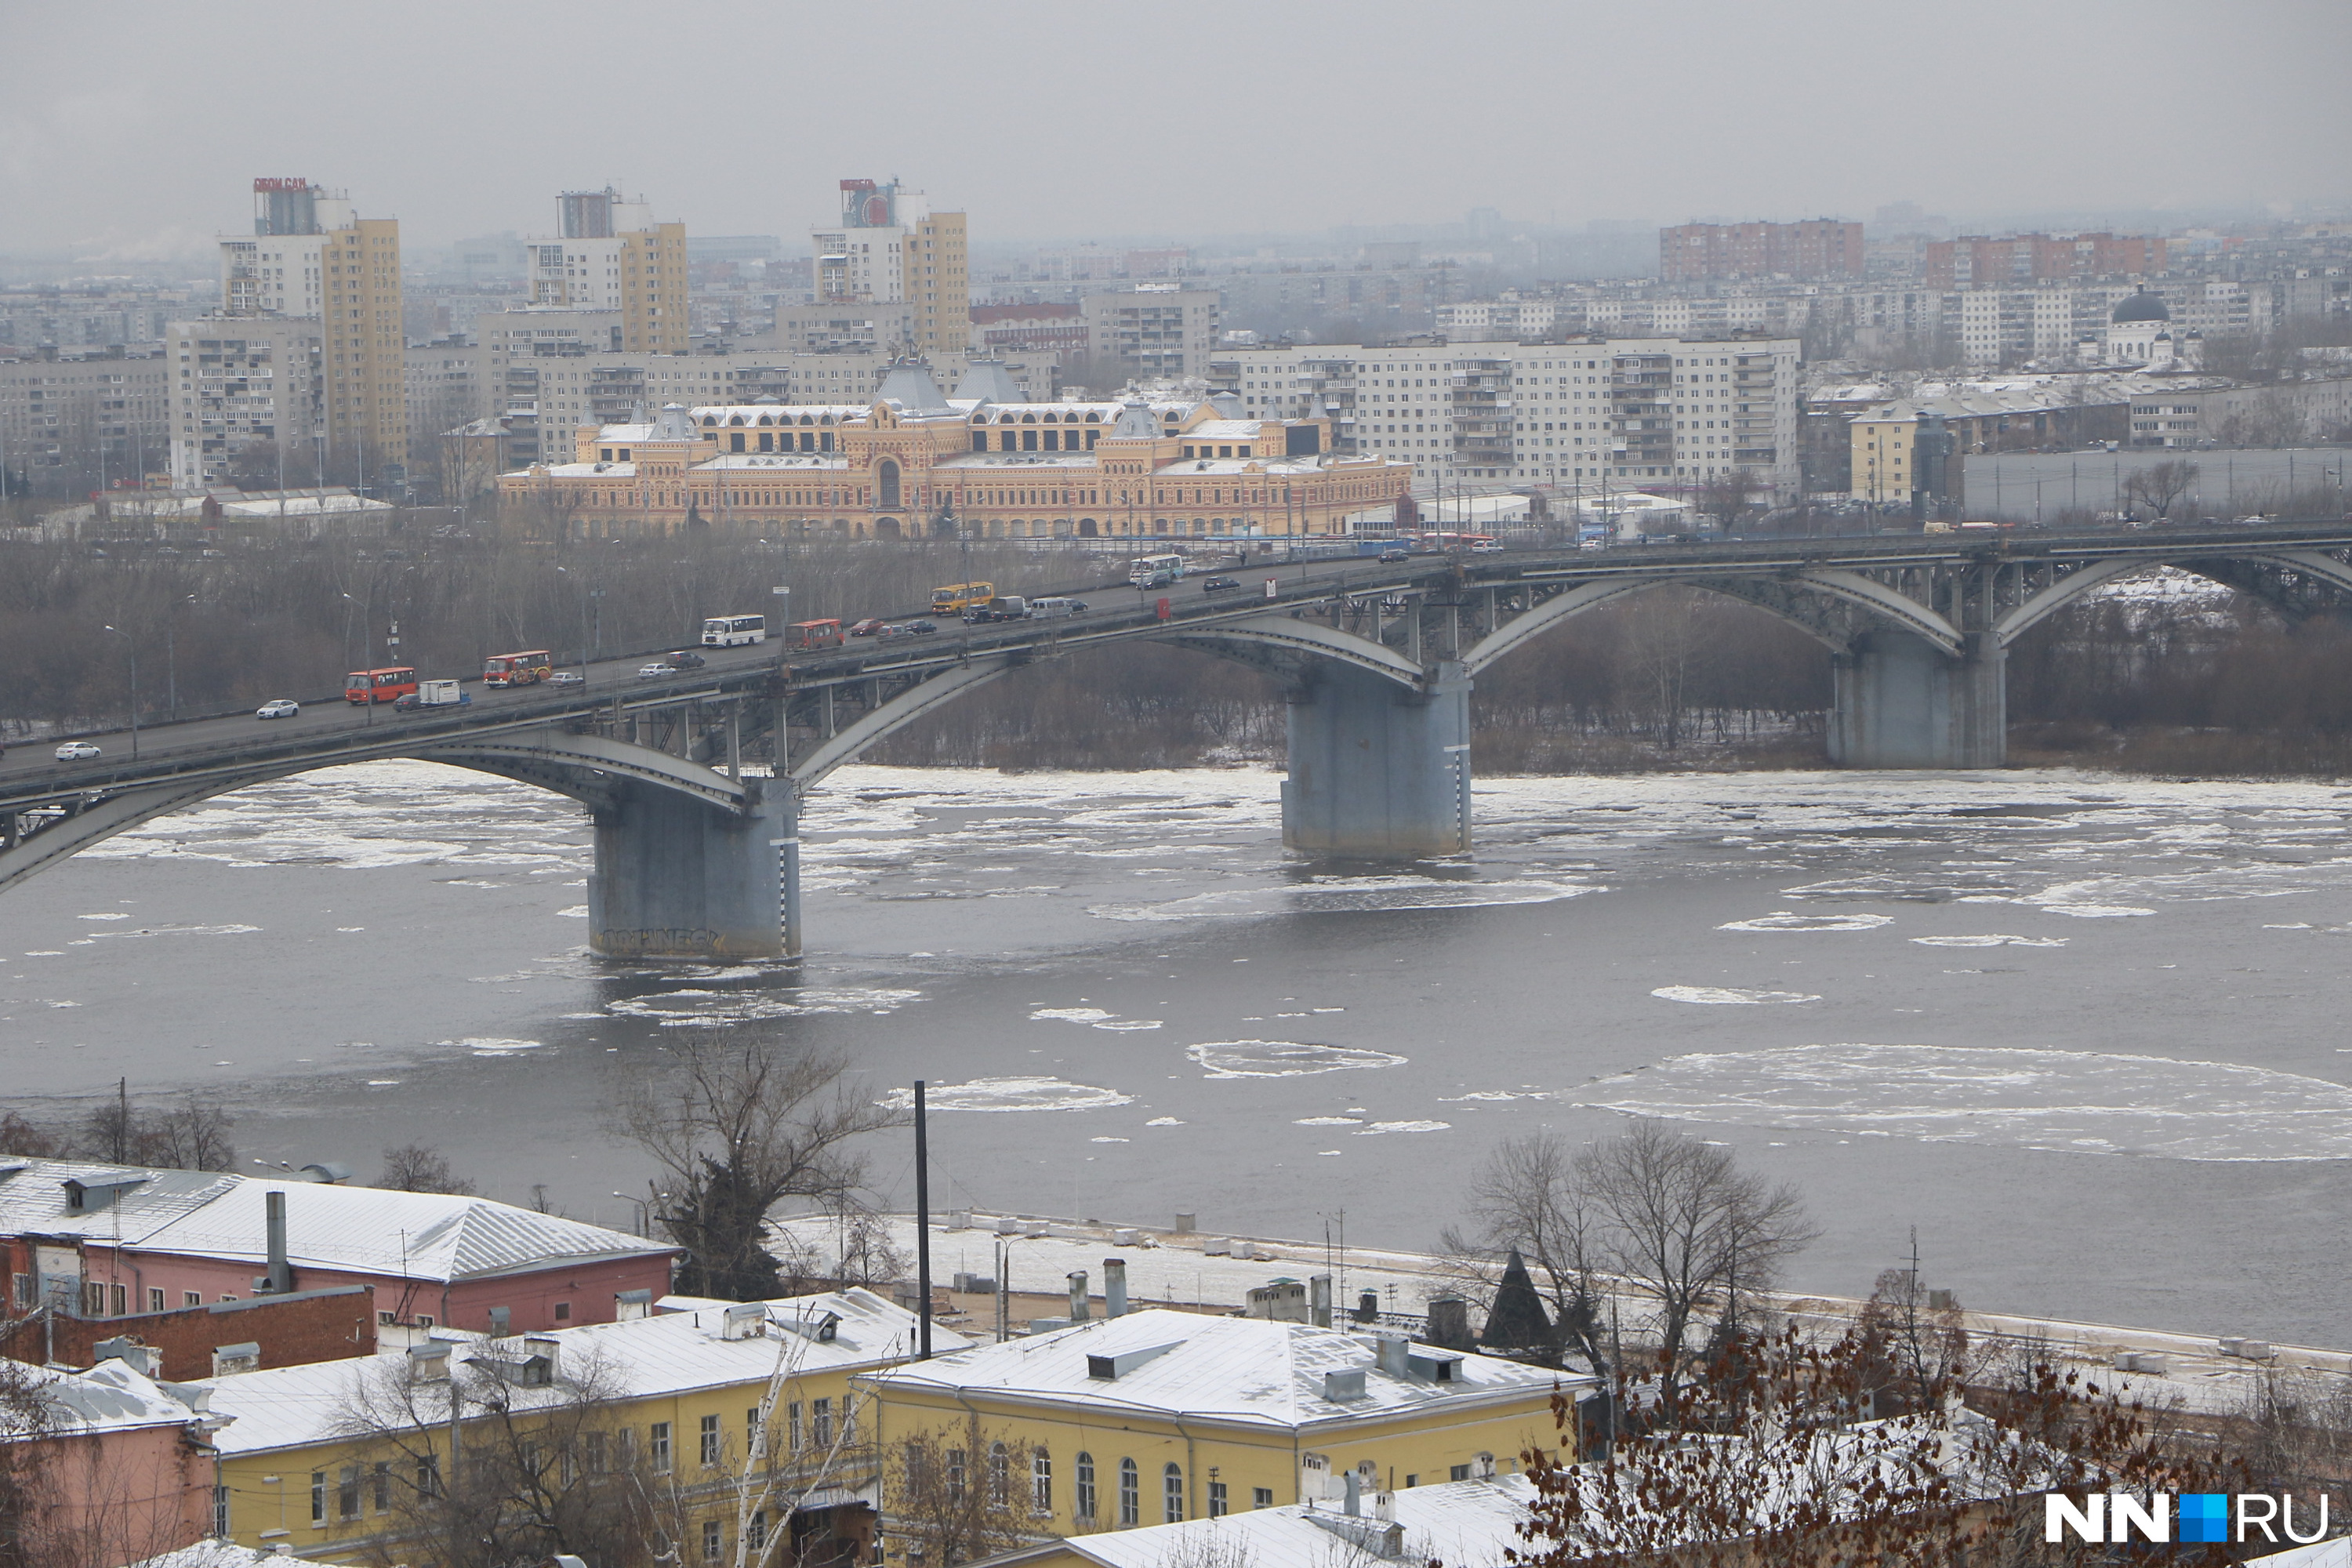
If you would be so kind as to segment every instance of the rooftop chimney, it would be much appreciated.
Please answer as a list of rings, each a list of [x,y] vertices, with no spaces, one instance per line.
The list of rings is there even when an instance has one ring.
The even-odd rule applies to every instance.
[[[1466,1301],[1456,1296],[1433,1298],[1428,1303],[1427,1339],[1430,1343],[1446,1348],[1465,1350],[1475,1348],[1469,1331]]]
[[[288,1227],[285,1192],[273,1188],[265,1194],[268,1289],[275,1294],[292,1290],[292,1278],[288,1248]]]
[[[1332,1327],[1332,1277],[1328,1274],[1317,1274],[1310,1277],[1310,1321],[1314,1326],[1327,1329]]]
[[[1360,1292],[1359,1302],[1354,1313],[1355,1321],[1369,1325],[1377,1321],[1379,1314],[1379,1300],[1377,1292],[1370,1290]]]
[[[1068,1276],[1069,1296],[1069,1321],[1074,1323],[1088,1321],[1090,1314],[1087,1272],[1083,1270],[1071,1271]]]
[[[1129,1311],[1127,1291],[1126,1267],[1123,1258],[1112,1258],[1102,1260],[1105,1279],[1106,1317],[1118,1319]]]

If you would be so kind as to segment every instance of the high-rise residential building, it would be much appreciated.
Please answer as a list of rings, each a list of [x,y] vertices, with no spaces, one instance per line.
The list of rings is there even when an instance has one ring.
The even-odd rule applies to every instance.
[[[838,226],[815,231],[816,304],[904,304],[910,307],[909,347],[927,357],[963,350],[970,341],[970,292],[965,213],[932,211],[927,195],[865,178],[840,181],[842,216]]]
[[[1120,291],[1087,295],[1080,300],[1088,355],[1098,364],[1115,364],[1130,374],[1147,379],[1204,376],[1219,331],[1223,298],[1217,289],[1189,289],[1169,283],[1140,283]]]
[[[1927,288],[1945,289],[2020,284],[2162,272],[2166,268],[2167,242],[2163,237],[2101,232],[2052,235],[2039,233],[2001,237],[1967,237],[1931,243],[1925,247],[1923,268]]]
[[[1794,223],[1692,224],[1660,229],[1660,275],[1668,283],[1775,277],[1808,279],[1862,276],[1864,270],[1864,226],[1857,222],[1818,219]]]
[[[1411,461],[1423,484],[1504,481],[1591,489],[1700,483],[1738,473],[1787,495],[1798,480],[1798,340],[1738,333],[1722,338],[1596,337],[1550,342],[1415,342],[1381,347],[1344,345],[1218,351],[1211,382],[1240,397],[1245,416],[1272,412],[1330,419],[1337,449]]]
[[[408,458],[400,241],[397,219],[361,219],[348,197],[297,178],[255,180],[254,235],[221,240],[221,317],[309,319],[319,324],[320,390],[318,405],[328,462],[381,473]],[[194,404],[172,414],[174,475],[213,468]],[[268,423],[276,440],[310,439],[313,433],[287,426],[282,398]],[[241,328],[196,331],[194,339],[243,340],[256,336]],[[174,371],[182,346],[192,338],[173,324]],[[189,456],[180,455],[184,426],[194,432]],[[199,395],[174,374],[173,395]],[[216,433],[225,439],[233,426],[223,414]]]
[[[266,478],[274,478],[280,459],[294,464],[299,473],[326,458],[324,323],[316,316],[217,315],[171,323],[167,339],[169,468],[175,489],[195,489],[227,484],[239,458],[252,447],[265,459]]]
[[[530,240],[525,245],[531,305],[553,310],[618,311],[623,348],[635,352],[684,353],[690,350],[688,239],[684,224],[656,222],[646,199],[625,200],[610,187],[601,191],[562,193],[559,198],[562,232],[558,237]]]
[[[51,494],[139,480],[166,458],[167,359],[152,344],[84,353],[49,351],[26,359],[0,359],[0,474],[9,495],[25,486]]]

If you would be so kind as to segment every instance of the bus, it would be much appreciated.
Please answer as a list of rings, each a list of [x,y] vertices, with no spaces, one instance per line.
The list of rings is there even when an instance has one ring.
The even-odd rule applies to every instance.
[[[391,667],[383,668],[350,672],[347,676],[345,691],[346,700],[356,705],[394,701],[419,689],[416,675],[412,667]]]
[[[841,623],[838,619],[824,619],[794,624],[788,628],[786,639],[788,648],[796,651],[811,651],[842,647],[845,643]]]
[[[996,595],[992,583],[980,582],[936,588],[931,593],[931,613],[940,615],[957,615],[969,607],[986,605]]]
[[[1174,584],[1184,576],[1187,563],[1185,556],[1172,553],[1131,559],[1129,581],[1135,586],[1145,589]]]
[[[541,649],[491,656],[486,660],[483,675],[484,684],[488,687],[509,687],[533,684],[546,679],[552,671],[551,651]]]
[[[764,616],[727,616],[707,618],[704,623],[700,640],[705,647],[730,647],[762,643],[766,638]]]

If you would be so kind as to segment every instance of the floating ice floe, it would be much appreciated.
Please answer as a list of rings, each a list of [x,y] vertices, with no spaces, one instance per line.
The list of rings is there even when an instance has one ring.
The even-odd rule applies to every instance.
[[[1584,1086],[1575,1102],[1636,1115],[1869,1136],[1905,1135],[1929,1141],[2021,1146],[2063,1152],[2128,1153],[2215,1161],[2352,1159],[2352,1089],[2323,1080],[2245,1065],[2146,1056],[2016,1048],[1843,1043],[1682,1057]]]
[[[1894,917],[1859,912],[1811,915],[1783,910],[1759,917],[1721,924],[1717,930],[1748,931],[1850,931],[1874,929],[1891,923]]]
[[[1297,914],[1389,912],[1515,905],[1555,901],[1599,890],[1595,886],[1539,880],[1474,881],[1401,876],[1322,879],[1299,886],[1249,889],[1201,894],[1160,904],[1107,904],[1089,906],[1088,912],[1106,919],[1141,921]]]
[[[1131,1103],[1133,1097],[1115,1089],[1076,1084],[1054,1077],[1011,1076],[981,1078],[961,1085],[927,1085],[926,1104],[930,1110],[994,1112],[1076,1110],[1108,1108]],[[913,1102],[911,1089],[893,1089],[877,1103],[892,1109],[911,1110]]]
[[[1114,1018],[1114,1015],[1106,1010],[1093,1007],[1071,1007],[1067,1008],[1042,1008],[1034,1010],[1028,1016],[1032,1021],[1055,1020],[1083,1024],[1091,1024]]]
[[[1294,1120],[1294,1124],[1310,1126],[1337,1125],[1352,1127],[1361,1125],[1361,1118],[1349,1116],[1317,1116]]]
[[[264,929],[252,924],[227,923],[213,925],[165,925],[122,931],[100,931],[94,940],[117,940],[158,937],[247,934]]]
[[[478,1037],[470,1037],[458,1039],[437,1042],[440,1047],[464,1048],[476,1057],[496,1058],[515,1056],[542,1047],[543,1042],[530,1039]]]
[[[79,914],[77,918],[88,921],[115,921],[127,920],[131,918],[127,912],[98,912]]]
[[[1211,1079],[1286,1077],[1342,1070],[1378,1068],[1402,1065],[1409,1058],[1379,1050],[1319,1044],[1249,1039],[1202,1043],[1188,1047],[1186,1055],[1207,1069]]]
[[[1144,1124],[1148,1127],[1160,1127],[1179,1126],[1186,1124],[1178,1119],[1167,1115],[1150,1120]]]
[[[1422,1132],[1450,1130],[1451,1123],[1441,1121],[1419,1120],[1376,1121],[1359,1129],[1356,1135]]]
[[[1651,994],[1655,998],[1680,1003],[1716,1005],[1799,1004],[1822,1000],[1817,994],[1783,991],[1682,985],[1670,985],[1653,989]]]
[[[1996,933],[1985,934],[1928,936],[1907,939],[1914,943],[1934,947],[1973,948],[2009,946],[2046,948],[2065,946],[2069,938],[2041,938]]]
[[[656,1019],[664,1026],[719,1026],[785,1017],[859,1013],[887,1014],[922,994],[910,989],[810,986],[793,989],[727,991],[690,988],[617,999],[605,1004],[607,1013]]]

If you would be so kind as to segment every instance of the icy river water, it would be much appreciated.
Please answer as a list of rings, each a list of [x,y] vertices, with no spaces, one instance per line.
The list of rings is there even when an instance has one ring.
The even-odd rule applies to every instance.
[[[122,1074],[151,1101],[194,1088],[232,1109],[242,1168],[339,1159],[367,1179],[390,1144],[435,1142],[491,1194],[629,1226],[646,1169],[607,1124],[614,1092],[690,1028],[838,1047],[878,1098],[920,1076],[933,1084],[934,1201],[1160,1225],[1184,1210],[1215,1232],[1316,1237],[1342,1212],[1352,1242],[1429,1247],[1495,1140],[1543,1125],[1601,1137],[1633,1115],[1664,1116],[1803,1192],[1823,1236],[1791,1269],[1799,1287],[1859,1294],[1918,1237],[1932,1276],[1986,1310],[2352,1345],[2352,790],[2297,784],[2171,784],[2068,773],[1493,779],[1477,784],[1475,858],[1412,874],[1299,866],[1280,850],[1276,775],[1256,771],[1019,775],[854,767],[835,775],[806,809],[806,973],[612,966],[584,952],[586,820],[554,795],[426,763],[348,766],[231,795],[111,841],[0,898],[0,1110],[72,1115]],[[873,1177],[887,1201],[912,1203],[904,1140],[876,1149]]]

